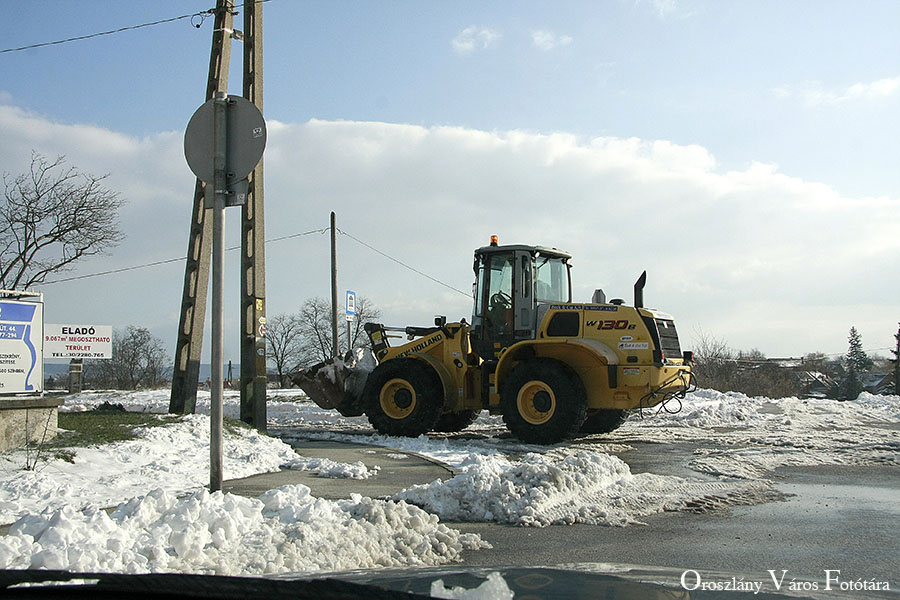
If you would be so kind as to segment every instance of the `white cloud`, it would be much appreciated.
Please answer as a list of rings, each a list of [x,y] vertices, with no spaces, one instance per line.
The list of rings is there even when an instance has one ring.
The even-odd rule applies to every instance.
[[[691,18],[695,16],[702,10],[702,6],[698,7],[697,3],[692,1],[678,0],[631,0],[634,6],[642,5],[647,7],[648,11],[658,19],[663,20],[671,18],[681,20]]]
[[[649,0],[650,7],[659,18],[664,18],[674,13],[678,8],[676,0]]]
[[[900,281],[878,275],[900,270],[900,221],[896,198],[848,198],[828,186],[780,173],[774,164],[752,163],[742,170],[722,171],[707,148],[668,141],[609,137],[586,139],[567,133],[497,132],[388,123],[314,120],[304,123],[270,122],[266,159],[267,238],[324,228],[333,209],[342,230],[463,292],[457,293],[417,275],[345,236],[339,236],[339,284],[373,299],[390,325],[428,324],[435,313],[457,319],[471,312],[471,252],[497,233],[503,243],[528,243],[562,247],[575,253],[575,299],[588,299],[595,287],[604,287],[609,297],[628,297],[639,271],[648,269],[647,302],[675,314],[686,340],[698,326],[738,348],[758,348],[770,355],[844,351],[848,326],[857,325],[868,347],[890,346],[900,307]],[[12,173],[26,165],[32,147],[49,155],[66,154],[69,163],[93,172],[111,172],[110,183],[128,198],[122,217],[128,238],[111,256],[91,259],[76,272],[87,273],[183,255],[186,247],[193,180],[181,154],[181,132],[168,132],[141,139],[94,127],[57,124],[17,108],[0,106],[0,167]],[[177,323],[183,267],[177,264],[46,287],[47,322],[84,321],[148,326],[171,343]],[[267,306],[270,314],[295,311],[306,297],[329,294],[328,237],[313,233],[267,246]],[[226,281],[228,344],[237,340],[237,253],[229,253]],[[240,210],[228,210],[228,245],[237,243]]]
[[[559,35],[551,31],[543,30],[537,30],[532,32],[531,36],[533,45],[541,50],[548,51],[561,46],[566,46],[572,44],[573,38],[567,35]]]
[[[468,55],[480,50],[485,50],[498,44],[501,38],[501,34],[499,31],[485,27],[481,27],[472,25],[462,30],[451,42],[451,44],[455,52],[461,55]]]
[[[885,78],[870,82],[859,82],[846,87],[829,89],[820,82],[811,81],[795,85],[787,85],[774,88],[773,93],[780,98],[798,98],[806,104],[813,107],[824,105],[837,105],[854,101],[875,100],[896,96],[900,90],[900,76],[892,78]]]

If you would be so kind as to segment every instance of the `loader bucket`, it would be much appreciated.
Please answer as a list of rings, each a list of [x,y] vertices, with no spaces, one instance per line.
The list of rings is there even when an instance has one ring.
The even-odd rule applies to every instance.
[[[319,406],[326,409],[336,409],[344,416],[358,416],[364,413],[361,404],[362,391],[369,372],[374,368],[375,360],[371,353],[367,357],[362,351],[357,351],[356,356],[336,357],[307,368],[299,370],[291,374],[291,380],[306,393],[309,398]]]

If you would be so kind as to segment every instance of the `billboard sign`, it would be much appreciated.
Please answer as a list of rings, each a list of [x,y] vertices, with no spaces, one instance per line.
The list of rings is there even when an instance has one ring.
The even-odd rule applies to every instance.
[[[62,324],[45,324],[44,329],[44,356],[48,359],[108,359],[112,358],[112,326],[108,325]]]
[[[27,302],[8,300],[0,300],[0,393],[38,393],[43,391],[42,345],[43,337],[43,304],[39,302]]]

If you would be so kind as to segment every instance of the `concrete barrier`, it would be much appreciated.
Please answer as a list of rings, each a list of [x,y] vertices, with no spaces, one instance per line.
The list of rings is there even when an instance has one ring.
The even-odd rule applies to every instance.
[[[0,398],[0,452],[22,447],[29,443],[52,439],[57,435],[58,425],[58,407],[63,404],[63,398],[18,396],[12,397]]]

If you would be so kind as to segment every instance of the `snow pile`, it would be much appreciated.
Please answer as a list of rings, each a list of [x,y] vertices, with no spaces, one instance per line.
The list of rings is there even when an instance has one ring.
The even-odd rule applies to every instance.
[[[697,449],[689,467],[703,473],[750,479],[766,477],[777,468],[791,466],[883,464],[898,464],[900,453],[900,396],[880,396],[864,393],[855,401],[844,402],[827,399],[816,399],[748,397],[738,393],[723,393],[712,390],[700,390],[684,398],[682,413],[630,421],[623,430],[644,439],[706,441],[713,447]]]
[[[900,396],[876,395],[863,392],[856,401],[841,401],[829,399],[802,399],[794,397],[775,399],[764,397],[749,397],[741,393],[702,389],[689,394],[681,402],[681,411],[670,413],[665,409],[674,410],[677,405],[667,405],[656,417],[640,419],[631,419],[630,424],[639,427],[669,427],[673,426],[691,428],[739,427],[749,429],[768,429],[772,424],[789,425],[799,423],[814,427],[843,427],[900,422]],[[645,416],[651,413],[645,409]]]
[[[485,582],[473,589],[468,589],[460,587],[446,588],[442,579],[432,582],[429,595],[434,598],[457,600],[513,600],[514,594],[499,572],[491,572]]]
[[[369,470],[361,460],[354,463],[340,463],[327,458],[310,458],[299,456],[286,463],[283,467],[296,470],[313,471],[320,477],[331,478],[348,478],[360,480],[374,476],[380,468],[376,466]]]
[[[766,477],[777,467],[829,464],[896,464],[900,455],[900,397],[863,394],[853,402],[815,399],[748,397],[742,394],[700,389],[681,400],[681,411],[673,414],[653,409],[644,411],[644,419],[634,414],[614,433],[590,437],[590,443],[579,442],[579,448],[600,453],[621,453],[633,442],[699,442],[708,446],[699,448],[689,467],[704,473],[751,479]],[[367,443],[413,452],[459,467],[473,454],[496,456],[542,451],[541,447],[525,444],[509,436],[500,416],[483,413],[463,434],[431,434],[413,439],[376,435],[365,417],[344,418],[335,410],[322,409],[306,399],[300,390],[269,390],[268,423],[285,439],[322,439]],[[75,408],[86,409],[106,401],[123,404],[130,410],[164,412],[168,406],[167,390],[151,392],[105,392],[75,396]],[[225,415],[239,415],[239,393],[227,390],[225,397]],[[208,393],[199,392],[198,411],[208,411]],[[672,411],[680,406],[674,401],[665,407]]]
[[[439,523],[438,518],[406,503],[376,500],[356,495],[347,500],[331,501],[313,497],[306,486],[296,485],[268,491],[255,500],[225,493],[200,491],[181,499],[161,488],[119,505],[111,514],[93,507],[79,512],[70,506],[21,518],[0,541],[0,568],[37,568],[108,572],[184,572],[230,575],[242,575],[442,564],[459,559],[462,550],[490,547],[475,534],[462,534]]]
[[[311,368],[315,370],[316,374],[325,378],[333,384],[344,381],[346,390],[354,391],[357,384],[360,388],[359,393],[364,385],[366,376],[377,367],[378,363],[372,351],[367,348],[356,348],[352,355],[348,354],[343,357],[334,357]],[[357,373],[357,377],[350,384],[346,383],[351,380],[351,373]],[[356,379],[362,378],[361,385]]]
[[[581,523],[622,526],[640,522],[640,517],[664,511],[687,510],[710,510],[730,505],[763,502],[772,496],[767,483],[728,481],[703,482],[646,473],[633,475],[625,461],[610,455],[584,451],[559,449],[542,454],[528,453],[519,461],[504,457],[472,455],[463,467],[461,473],[449,480],[414,486],[395,495],[394,499],[408,501],[438,515],[445,520],[496,522],[535,526]]]
[[[894,395],[875,395],[868,392],[862,392],[853,404],[859,407],[870,415],[886,421],[891,421],[900,423],[900,396]]]
[[[21,451],[0,455],[0,523],[10,523],[26,513],[72,505],[76,510],[89,505],[112,506],[125,499],[145,494],[148,489],[159,488],[175,493],[200,489],[209,483],[209,418],[201,415],[187,415],[170,424],[135,429],[136,439],[95,447],[77,448],[71,461],[58,458],[39,463],[35,470],[23,470],[25,454]],[[284,466],[299,470],[315,470],[320,476],[364,478],[372,475],[362,463],[348,464],[298,457],[291,447],[278,439],[263,435],[251,428],[226,427],[223,446],[223,479],[237,479],[260,473],[277,471]]]
[[[723,393],[712,390],[698,390],[681,401],[681,410],[673,413],[666,412],[670,410],[675,410],[678,406],[667,405],[660,414],[658,419],[650,419],[647,423],[659,426],[675,426],[704,428],[709,427],[721,427],[745,424],[752,422],[758,415],[759,402],[752,400],[743,394],[735,393]]]

